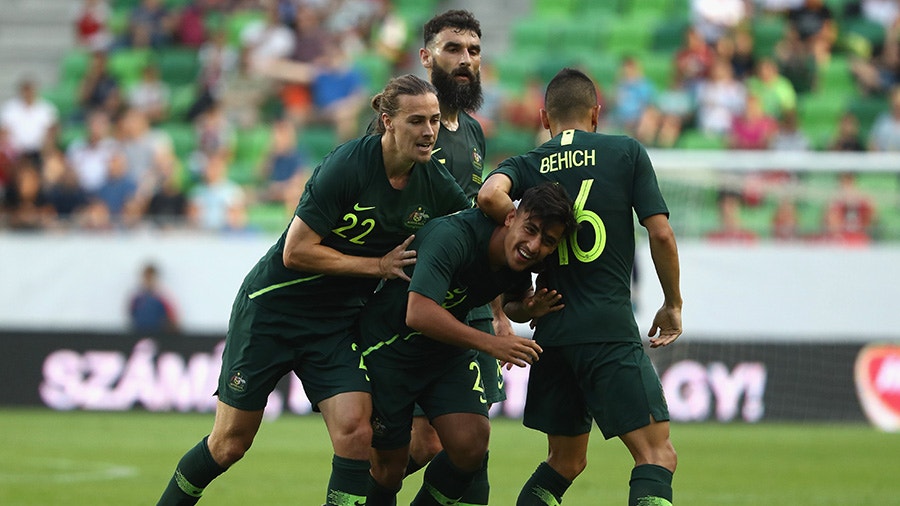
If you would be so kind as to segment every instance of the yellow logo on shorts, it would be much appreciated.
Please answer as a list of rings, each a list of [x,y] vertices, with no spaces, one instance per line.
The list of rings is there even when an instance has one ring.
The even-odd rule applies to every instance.
[[[246,388],[247,384],[247,379],[243,378],[242,373],[239,371],[233,374],[230,379],[228,385],[231,390],[238,392],[244,392]]]

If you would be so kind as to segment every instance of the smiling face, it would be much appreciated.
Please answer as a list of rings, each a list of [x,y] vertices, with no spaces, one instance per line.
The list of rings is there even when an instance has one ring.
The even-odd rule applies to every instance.
[[[532,216],[527,212],[517,212],[513,211],[507,216],[505,224],[509,229],[504,239],[503,249],[507,266],[514,271],[523,271],[530,268],[543,261],[547,256],[555,251],[565,232],[565,227],[562,223],[552,222],[545,225],[541,219]]]
[[[418,95],[403,95],[398,98],[399,107],[397,113],[392,117],[385,114],[381,115],[387,132],[394,137],[394,141],[399,157],[420,163],[425,163],[430,160],[432,149],[436,139],[440,124],[440,110],[437,98],[432,92]]]

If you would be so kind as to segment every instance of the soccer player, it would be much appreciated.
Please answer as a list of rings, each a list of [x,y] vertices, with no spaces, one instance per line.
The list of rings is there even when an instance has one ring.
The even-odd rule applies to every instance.
[[[669,345],[681,334],[682,303],[678,255],[674,234],[668,222],[668,212],[646,150],[633,138],[595,133],[599,111],[596,88],[590,78],[576,69],[562,69],[549,83],[540,117],[553,138],[527,154],[506,159],[489,177],[478,195],[478,205],[496,220],[502,219],[527,188],[549,181],[559,182],[575,197],[575,213],[580,225],[577,234],[564,240],[538,280],[538,286],[550,286],[564,294],[565,308],[536,320],[535,339],[545,351],[530,372],[523,424],[548,434],[549,455],[524,485],[516,505],[558,505],[570,483],[585,469],[592,418],[597,423],[605,438],[620,437],[636,462],[631,474],[629,505],[659,506],[671,504],[676,455],[669,438],[668,409],[658,377],[643,348],[631,306],[630,283],[635,249],[633,214],[648,231],[650,250],[665,300],[655,316],[649,332],[651,348]]]
[[[236,297],[229,325],[217,393],[219,397],[212,432],[182,458],[158,504],[195,504],[205,487],[244,455],[258,431],[267,399],[281,377],[294,370],[314,408],[322,413],[332,441],[334,455],[326,503],[337,506],[364,504],[369,477],[369,456],[372,432],[370,387],[354,337],[354,320],[381,279],[406,278],[403,268],[415,263],[415,252],[407,249],[413,236],[429,219],[469,207],[468,199],[443,166],[430,157],[441,117],[435,87],[418,77],[409,75],[393,78],[371,104],[379,115],[378,132],[338,146],[313,172],[287,230],[247,275]]]
[[[540,349],[532,340],[509,334],[495,336],[464,324],[468,311],[503,294],[507,312],[517,321],[526,321],[558,308],[559,294],[544,289],[534,294],[530,269],[543,261],[576,226],[571,199],[559,185],[548,184],[529,189],[517,210],[511,209],[500,226],[476,208],[433,220],[419,232],[410,247],[417,251],[417,268],[408,267],[410,282],[398,278],[387,282],[370,300],[359,319],[365,364],[372,382],[373,406],[372,480],[367,506],[394,505],[406,471],[415,402],[422,408],[439,435],[443,448],[427,466],[422,487],[411,504],[415,506],[456,504],[484,465],[490,430],[486,398],[482,378],[495,371],[481,371],[475,349],[509,363],[522,366],[536,362]]]
[[[481,54],[481,25],[470,11],[450,10],[431,18],[423,27],[424,46],[419,52],[421,63],[428,73],[430,80],[437,90],[441,111],[441,125],[433,156],[444,164],[473,202],[481,185],[485,155],[485,137],[480,123],[468,113],[478,109],[483,101],[480,72]],[[440,441],[421,409],[417,407],[413,425],[413,433],[407,472],[412,473],[424,466],[442,449]],[[485,332],[500,334],[514,334],[498,299],[485,306],[474,308],[467,318],[469,325]],[[479,363],[484,376],[485,396],[489,405],[505,400],[502,371],[496,358],[484,353],[479,353]],[[462,499],[465,504],[488,505],[489,484],[486,466]]]

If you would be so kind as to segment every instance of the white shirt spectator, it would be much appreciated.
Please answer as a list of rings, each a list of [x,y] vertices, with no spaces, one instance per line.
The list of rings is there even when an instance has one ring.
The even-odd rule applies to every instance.
[[[42,148],[48,133],[58,120],[58,112],[54,104],[37,96],[31,104],[26,103],[21,97],[14,97],[7,101],[0,112],[0,123],[8,131],[10,144],[17,152],[33,152],[38,151]]]
[[[861,9],[862,13],[865,18],[878,23],[887,28],[891,27],[900,15],[900,3],[896,0],[862,0],[861,5]]]
[[[691,11],[693,23],[709,44],[714,43],[744,20],[747,15],[747,7],[744,0],[691,0]]]
[[[106,138],[92,144],[83,139],[74,141],[68,149],[66,156],[69,163],[73,168],[78,176],[79,182],[83,189],[90,193],[96,192],[106,181],[109,162],[116,148],[116,141]]]

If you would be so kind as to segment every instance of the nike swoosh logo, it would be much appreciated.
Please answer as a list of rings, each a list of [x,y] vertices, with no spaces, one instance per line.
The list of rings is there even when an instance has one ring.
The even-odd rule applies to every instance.
[[[446,164],[446,159],[438,159],[438,161],[442,164]]]
[[[433,149],[431,153],[432,155],[440,151],[441,151],[442,148],[438,147],[440,148],[434,149]]]
[[[363,211],[375,209],[376,206],[364,207],[360,206],[360,204],[356,203],[353,207],[354,210],[360,212],[358,211]]]

